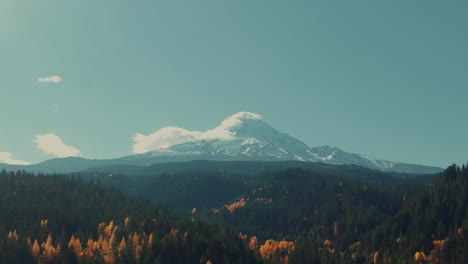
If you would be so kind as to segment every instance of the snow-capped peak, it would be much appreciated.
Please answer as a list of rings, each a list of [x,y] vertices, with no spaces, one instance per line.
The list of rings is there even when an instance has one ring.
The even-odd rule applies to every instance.
[[[239,138],[237,137],[238,131],[243,128],[244,123],[263,119],[261,115],[249,112],[239,112],[223,120],[219,126],[204,132],[187,130],[182,128],[174,127],[165,127],[149,135],[144,135],[140,133],[136,133],[133,139],[135,143],[133,146],[133,153],[144,153],[150,151],[168,148],[177,145],[189,142],[203,140],[213,141],[214,140],[233,140]]]
[[[216,130],[220,130],[229,131],[232,129],[242,125],[246,120],[261,120],[263,116],[254,113],[248,112],[240,112],[238,113],[233,115],[225,119],[219,126],[214,129]]]
[[[399,163],[376,159],[368,156],[346,152],[334,146],[325,145],[311,148],[299,140],[277,130],[262,120],[262,116],[248,112],[239,112],[227,118],[214,128],[203,132],[174,127],[163,128],[152,134],[146,135],[138,133],[134,136],[135,143],[133,147],[134,152],[142,155],[129,156],[133,159],[140,158],[153,162],[172,161],[187,161],[196,159],[217,160],[266,160],[270,161],[287,160],[322,162],[332,164],[352,164],[384,170],[392,170],[398,168]],[[403,164],[402,169],[407,170],[408,164]]]
[[[237,131],[244,126],[246,122],[257,120],[261,120],[262,116],[254,113],[248,112],[239,112],[229,117],[222,121],[220,125],[213,129],[209,130],[204,133],[204,139],[222,139],[227,140],[236,138]]]

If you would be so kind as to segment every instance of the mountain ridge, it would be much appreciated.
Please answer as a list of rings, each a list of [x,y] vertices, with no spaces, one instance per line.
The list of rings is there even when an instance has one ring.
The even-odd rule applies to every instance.
[[[275,161],[294,160],[335,164],[352,164],[385,171],[394,171],[409,173],[433,173],[442,171],[442,168],[383,160],[364,155],[347,152],[335,147],[327,145],[315,147],[310,147],[301,141],[285,133],[278,131],[263,120],[262,116],[248,112],[240,112],[224,120],[220,125],[213,129],[205,132],[191,131],[181,128],[169,127],[161,129],[151,135],[145,136],[147,146],[153,146],[152,150],[126,157],[122,159],[149,158],[159,158],[166,159],[170,157],[176,161],[189,161],[195,159],[218,160],[258,160]],[[160,144],[161,138],[165,138],[174,144]],[[180,137],[176,137],[179,133],[183,133]],[[167,131],[175,132],[172,134]]]
[[[351,164],[383,171],[392,171],[404,173],[438,173],[444,169],[438,167],[389,161],[368,156],[344,151],[336,147],[327,145],[314,147],[310,147],[301,141],[287,134],[277,130],[263,120],[262,116],[254,113],[246,112],[240,112],[227,118],[214,128],[203,132],[199,131],[191,131],[183,128],[173,127],[165,127],[148,136],[136,132],[134,139],[135,143],[133,149],[136,154],[113,159],[105,159],[97,160],[74,157],[53,159],[32,165],[10,165],[0,164],[0,169],[18,170],[22,169],[48,173],[53,172],[61,173],[76,172],[96,167],[115,165],[138,165],[147,166],[152,164],[168,162],[185,162],[195,160],[237,161],[290,161],[319,162],[337,165],[344,164]]]

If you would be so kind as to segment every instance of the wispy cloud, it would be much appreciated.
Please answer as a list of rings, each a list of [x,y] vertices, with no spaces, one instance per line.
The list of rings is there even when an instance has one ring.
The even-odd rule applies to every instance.
[[[0,163],[5,163],[11,165],[28,165],[31,163],[24,161],[15,159],[15,157],[12,153],[8,152],[0,152]]]
[[[34,141],[37,147],[46,153],[59,157],[64,157],[79,156],[80,152],[77,148],[64,144],[62,140],[56,135],[52,133],[46,133],[48,134],[36,135],[36,136]]]
[[[37,80],[38,82],[43,83],[58,83],[62,82],[62,78],[60,76],[56,75],[52,76],[44,77],[39,77]]]

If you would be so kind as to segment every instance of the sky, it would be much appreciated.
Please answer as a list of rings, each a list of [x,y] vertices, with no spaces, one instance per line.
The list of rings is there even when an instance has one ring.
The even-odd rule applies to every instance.
[[[360,1],[277,1],[271,0],[199,1],[125,1],[1,0],[0,5],[0,150],[0,162],[23,164],[34,163],[57,157],[78,156],[89,158],[113,158],[132,154],[133,139],[136,133],[147,135],[167,126],[183,127],[190,130],[205,131],[215,127],[224,119],[240,111],[248,111],[262,115],[264,120],[277,129],[301,140],[309,146],[332,145],[347,151],[395,161],[441,166],[468,162],[468,31],[468,1]]]

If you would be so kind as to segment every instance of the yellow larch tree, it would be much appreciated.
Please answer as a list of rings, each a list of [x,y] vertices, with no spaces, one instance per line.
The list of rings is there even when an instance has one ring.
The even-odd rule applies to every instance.
[[[54,247],[51,234],[49,234],[45,244],[43,247],[44,249],[43,255],[48,259],[51,260],[58,255],[59,251]]]
[[[154,235],[152,232],[149,236],[148,241],[148,247],[152,247],[152,246],[154,242]]]
[[[35,240],[32,247],[31,252],[33,256],[37,257],[39,255],[40,251],[40,247],[38,242],[36,238]]]
[[[127,247],[125,240],[125,239],[123,236],[122,239],[118,247],[118,249],[119,253]]]
[[[139,243],[139,235],[135,232],[133,236],[132,246],[133,244],[133,246],[137,246]]]
[[[105,234],[109,237],[110,237],[115,225],[114,222],[115,221],[110,221],[108,226],[105,229]]]
[[[72,248],[72,246],[73,246],[76,239],[74,235],[72,235],[70,239],[68,244],[68,248]]]
[[[136,262],[139,263],[140,261],[141,256],[142,252],[142,247],[141,245],[137,245],[135,248],[135,252],[134,257]]]
[[[253,250],[259,249],[258,248],[258,241],[256,236],[252,236],[249,243],[249,248]]]
[[[379,255],[379,251],[376,251],[373,255],[373,264],[377,264],[378,263]]]
[[[80,240],[81,239],[75,239],[74,243],[73,244],[73,249],[76,255],[80,257],[84,255],[82,248],[82,246]]]

